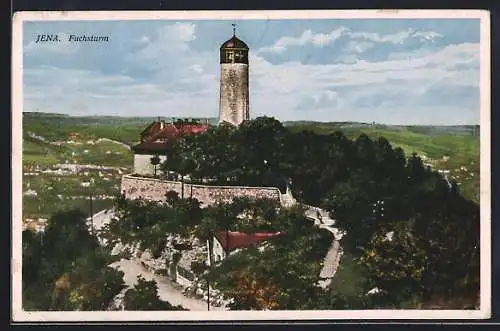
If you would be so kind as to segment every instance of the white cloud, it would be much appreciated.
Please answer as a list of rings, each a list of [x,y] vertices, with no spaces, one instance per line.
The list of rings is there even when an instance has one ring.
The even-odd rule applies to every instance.
[[[350,32],[349,36],[354,39],[361,39],[371,41],[377,43],[384,43],[401,44],[405,42],[406,40],[414,38],[422,41],[429,40],[433,42],[437,39],[444,37],[440,34],[432,31],[417,30],[409,28],[410,29],[405,30],[392,34],[388,34],[382,35],[377,33],[365,32]]]
[[[354,32],[346,27],[342,26],[327,33],[319,33],[315,34],[310,30],[305,30],[299,37],[288,36],[282,37],[275,42],[274,45],[260,48],[256,53],[262,53],[266,52],[273,53],[282,53],[292,46],[301,46],[312,45],[318,47],[322,47],[334,42],[343,36],[357,40],[362,40],[361,42],[353,41],[352,47],[359,44],[360,49],[368,49],[374,46],[374,43],[382,43],[403,44],[406,40],[414,38],[423,41],[428,41],[435,42],[436,39],[443,37],[440,33],[429,31],[410,29],[391,34],[381,34],[370,32]],[[359,53],[362,51],[356,51]]]
[[[250,104],[252,116],[269,115],[283,120],[312,119],[328,121],[351,120],[390,122],[416,121],[429,119],[450,120],[450,116],[427,116],[430,108],[436,114],[444,111],[453,112],[457,118],[467,105],[451,105],[452,100],[434,100],[426,109],[420,101],[431,91],[453,87],[474,90],[479,85],[479,44],[450,45],[439,50],[424,48],[419,52],[390,54],[388,60],[375,62],[358,60],[356,54],[362,53],[377,43],[398,43],[408,38],[439,38],[429,32],[413,31],[387,35],[372,33],[354,33],[342,27],[325,34],[315,34],[309,29],[296,38],[282,37],[266,51],[281,52],[293,46],[310,45],[320,47],[336,41],[341,36],[349,35],[351,39],[347,46],[350,53],[342,54],[339,58],[343,63],[327,64],[303,64],[298,61],[273,64],[256,52],[250,53]],[[139,38],[142,43],[137,50],[126,54],[123,74],[106,74],[97,70],[64,69],[46,66],[24,68],[25,91],[25,109],[66,113],[82,115],[87,114],[200,117],[205,116],[217,116],[218,108],[219,79],[218,54],[212,51],[202,52],[193,50],[190,45],[196,38],[196,25],[184,22],[161,27],[154,35],[145,35]],[[390,108],[398,102],[404,105],[399,114]]]
[[[435,32],[429,31],[416,31],[413,35],[414,37],[418,37],[422,40],[429,40],[434,43],[436,39],[443,37],[444,36],[440,34]]]
[[[410,109],[429,88],[439,86],[444,89],[455,86],[463,86],[473,89],[477,87],[479,82],[479,72],[473,68],[466,68],[478,62],[479,44],[451,45],[431,54],[426,54],[410,61],[403,59],[375,62],[359,61],[352,63],[343,63],[324,65],[302,64],[294,62],[273,65],[260,56],[252,56],[251,82],[253,89],[252,109],[266,109],[284,118],[299,116],[296,109],[299,105],[304,106],[304,100],[310,103],[310,113],[302,113],[302,118],[311,113],[318,120],[335,120],[335,111],[341,113],[343,117],[355,116],[357,107],[355,103],[359,98],[367,96],[385,97],[388,101],[403,95],[403,100]],[[453,100],[434,100],[434,111],[439,112],[441,108],[452,109],[447,103]],[[336,109],[324,96],[323,99],[316,97],[319,93],[335,95]],[[322,100],[327,106],[322,108],[320,102],[313,102]],[[368,116],[385,116],[380,112]],[[404,116],[400,114],[399,121],[403,121]],[[466,64],[462,68],[457,65]],[[422,116],[421,121],[427,119]],[[392,119],[386,118],[386,122]],[[323,114],[321,119],[319,114]]]
[[[325,34],[321,33],[315,34],[309,29],[304,31],[299,37],[295,37],[285,36],[277,40],[274,45],[267,47],[263,47],[256,52],[265,52],[280,53],[285,51],[288,47],[293,46],[302,46],[310,44],[319,47],[329,44],[333,42],[343,35],[348,29],[345,27],[341,27],[330,32]]]
[[[25,103],[25,110],[33,110],[67,113],[75,115],[88,115],[92,114],[109,115],[176,116],[207,116],[207,109],[212,102],[212,114],[208,114],[208,116],[216,116],[215,110],[216,102],[211,94],[200,93],[197,97],[191,91],[171,92],[160,84],[138,82],[131,77],[119,75],[106,75],[95,71],[68,69],[61,69],[47,66],[39,68],[25,70],[25,80],[32,82],[25,85],[24,95]]]
[[[400,44],[410,37],[411,33],[411,30],[402,31],[394,34],[381,35],[377,33],[363,32],[352,32],[348,35],[354,39],[359,39],[368,40],[377,43],[387,43]]]
[[[149,43],[151,40],[149,36],[144,35],[142,36],[138,39],[138,43],[143,43],[141,44]]]
[[[342,54],[338,57],[335,60],[335,62],[347,64],[350,64],[355,63],[359,61],[358,56],[355,54],[344,54],[346,53]]]
[[[301,64],[297,62],[288,62],[276,65],[272,65],[261,57],[253,56],[252,70],[254,75],[264,80],[270,80],[275,76],[285,83],[299,87],[304,87],[304,82],[323,82],[331,86],[357,86],[382,82],[390,78],[410,80],[419,78],[427,80],[439,74],[441,78],[456,74],[456,70],[448,70],[461,63],[470,64],[479,60],[478,56],[479,44],[461,44],[448,46],[437,52],[408,61],[407,59],[392,60],[375,62],[360,61],[350,64],[329,64],[325,65],[307,64]],[[468,83],[472,85],[477,85],[476,79],[472,76]]]
[[[352,53],[362,53],[369,49],[374,47],[376,45],[372,42],[361,41],[361,42],[353,40],[348,43],[344,49],[345,52]]]
[[[200,74],[204,72],[203,67],[199,64],[194,64],[196,65],[191,65],[190,68],[192,71],[198,74]]]
[[[174,92],[191,91],[195,91],[199,94],[205,94],[210,92],[217,83],[215,72],[210,68],[215,68],[214,64],[218,63],[217,59],[217,55],[212,52],[196,52],[191,49],[191,44],[196,38],[196,25],[191,23],[183,22],[164,26],[158,29],[155,35],[150,38],[149,42],[136,51],[130,53],[125,56],[125,62],[129,71],[143,72],[144,71],[149,72],[148,79],[151,83],[159,85],[166,91]]]
[[[425,47],[421,48],[417,50],[400,52],[392,52],[388,54],[388,60],[411,60],[412,58],[416,58],[428,55],[433,53],[437,50]]]
[[[148,67],[160,65],[173,59],[172,55],[189,51],[189,43],[196,39],[195,34],[195,25],[191,23],[175,23],[175,24],[163,26],[156,31],[156,35],[152,38],[145,36],[141,38],[144,42],[145,45],[137,51],[125,56],[126,61],[132,65],[140,67]]]

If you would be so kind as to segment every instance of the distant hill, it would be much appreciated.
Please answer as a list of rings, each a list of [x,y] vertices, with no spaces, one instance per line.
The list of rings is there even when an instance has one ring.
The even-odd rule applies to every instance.
[[[23,137],[29,133],[33,133],[44,137],[50,141],[65,140],[73,133],[78,132],[82,137],[93,138],[107,138],[119,141],[129,145],[134,145],[140,138],[140,132],[153,121],[158,119],[158,117],[133,117],[111,116],[70,116],[65,114],[30,112],[23,112]],[[217,124],[217,118],[195,118],[203,124],[207,119],[210,124]],[[160,117],[166,121],[172,121],[180,118]]]
[[[307,121],[302,120],[298,121],[283,121],[283,126],[296,127],[302,127],[306,129],[314,127],[316,129],[320,128],[330,131],[333,129],[353,129],[372,128],[384,130],[406,130],[417,133],[430,134],[471,134],[479,132],[479,125],[413,125],[395,125],[377,124],[362,122],[329,122]],[[27,122],[34,121],[42,123],[69,125],[146,125],[159,118],[157,117],[136,117],[114,116],[71,116],[66,114],[35,112],[23,112],[23,121]],[[208,117],[210,118],[182,118],[185,119],[196,119],[202,122],[207,121],[213,125],[217,125],[218,118]],[[159,117],[162,119],[169,122],[179,119],[178,117]]]
[[[44,123],[68,125],[142,125],[146,125],[159,118],[157,117],[136,117],[114,116],[72,116],[64,114],[52,113],[30,112],[23,112],[23,121],[36,121],[39,123]],[[211,123],[216,123],[217,119],[215,118],[195,118],[201,122],[207,120]],[[159,117],[166,121],[174,121],[179,118],[165,117]]]
[[[403,130],[416,133],[429,134],[433,135],[436,134],[479,134],[479,125],[392,125],[357,122],[328,122],[306,121],[286,121],[282,123],[289,127],[301,127],[304,129],[314,128],[314,131],[318,131],[319,128],[329,131],[337,129],[361,129],[366,128],[393,131],[399,131]]]

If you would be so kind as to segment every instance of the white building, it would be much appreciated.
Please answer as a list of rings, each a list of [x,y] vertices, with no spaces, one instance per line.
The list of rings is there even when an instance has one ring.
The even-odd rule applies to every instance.
[[[188,134],[197,134],[205,132],[208,128],[208,123],[203,124],[190,120],[178,120],[173,123],[167,123],[159,119],[150,124],[146,129],[141,132],[141,136],[140,143],[132,147],[134,154],[134,174],[149,176],[159,174],[161,164],[167,160],[167,152],[170,145],[175,139]],[[151,161],[154,156],[158,156],[160,163],[155,166]]]
[[[208,264],[213,265],[223,260],[228,256],[237,252],[243,248],[251,246],[258,247],[262,247],[265,241],[283,234],[279,232],[273,233],[248,233],[228,231],[222,231],[215,234],[211,239],[211,246],[209,241],[206,245],[211,248],[211,253],[208,249]]]

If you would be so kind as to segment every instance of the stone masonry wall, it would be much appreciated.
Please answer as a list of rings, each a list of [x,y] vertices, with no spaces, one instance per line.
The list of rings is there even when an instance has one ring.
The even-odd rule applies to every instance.
[[[135,199],[142,198],[146,200],[159,201],[164,201],[166,192],[172,190],[181,193],[181,182],[161,181],[156,179],[143,177],[135,177],[126,175],[122,177],[121,186],[121,191],[127,199]]]
[[[221,67],[220,98],[219,120],[220,122],[225,121],[237,126],[242,122],[249,119],[249,81],[248,64],[236,63],[231,64],[223,63]]]
[[[225,202],[231,202],[234,197],[248,197],[260,199],[272,199],[280,202],[280,192],[278,188],[270,187],[250,187],[228,186],[214,186],[191,184],[184,183],[184,197],[190,197],[195,198],[201,202],[203,206],[211,205],[218,201]],[[140,177],[126,175],[122,177],[121,187],[121,191],[127,199],[137,199],[141,197],[147,200],[160,201],[164,201],[166,192],[172,190],[176,192],[181,196],[182,194],[182,182],[168,181],[150,178]]]

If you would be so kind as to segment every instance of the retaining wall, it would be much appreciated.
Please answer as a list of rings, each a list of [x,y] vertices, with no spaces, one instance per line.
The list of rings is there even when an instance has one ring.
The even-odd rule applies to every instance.
[[[275,200],[281,203],[281,195],[279,189],[274,187],[253,187],[231,186],[214,186],[195,184],[191,184],[174,181],[169,181],[151,178],[128,175],[122,176],[121,187],[121,191],[127,199],[136,199],[141,198],[154,201],[164,201],[166,192],[171,191],[176,191],[181,197],[184,190],[184,198],[189,197],[196,198],[204,206],[213,204],[217,202],[231,202],[234,197],[247,197],[259,199],[270,199]]]
[[[181,275],[177,272],[176,275],[176,282],[180,285],[184,287],[188,287],[192,286],[192,281],[189,280]]]

